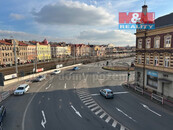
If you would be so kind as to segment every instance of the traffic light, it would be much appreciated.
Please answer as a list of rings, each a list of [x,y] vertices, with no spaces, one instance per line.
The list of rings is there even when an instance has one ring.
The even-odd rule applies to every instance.
[[[4,76],[1,72],[0,75],[0,86],[4,86]]]
[[[129,78],[130,74],[128,71],[128,76]]]

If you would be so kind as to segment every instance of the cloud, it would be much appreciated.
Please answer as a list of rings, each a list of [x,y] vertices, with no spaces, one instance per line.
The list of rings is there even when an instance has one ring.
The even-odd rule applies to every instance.
[[[120,30],[112,30],[108,31],[92,30],[87,30],[89,31],[84,31],[80,33],[80,35],[76,38],[80,39],[84,39],[96,41],[107,42],[112,42],[120,45],[121,44],[126,45],[131,44],[131,45],[133,44],[134,46],[135,42],[135,35],[134,35],[131,33]]]
[[[53,4],[49,4],[42,7],[40,11],[37,12],[33,11],[32,13],[34,17],[34,18],[38,23],[47,24],[57,25],[61,24],[68,25],[114,25],[115,23],[114,19],[114,15],[109,14],[106,10],[100,7],[96,7],[92,5],[88,5],[84,3],[68,1],[69,2],[64,2]]]
[[[63,38],[55,37],[45,36],[33,34],[26,33],[24,32],[10,31],[4,30],[0,30],[0,39],[13,38],[18,39],[16,40],[21,40],[25,41],[34,40],[41,41],[46,38],[48,41],[61,42],[63,41],[69,43],[74,43],[78,44],[79,43],[83,43],[88,44],[86,43],[95,44],[105,44],[112,43],[116,45],[117,46],[134,45],[135,45],[135,36],[130,33],[118,30],[112,31],[105,31],[93,30],[85,31],[81,32],[79,36],[78,37],[68,38]]]
[[[23,15],[15,13],[11,13],[10,16],[13,20],[21,20],[25,18]]]

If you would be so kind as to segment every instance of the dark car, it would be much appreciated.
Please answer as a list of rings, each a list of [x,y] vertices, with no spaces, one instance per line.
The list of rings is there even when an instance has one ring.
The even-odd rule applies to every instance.
[[[41,75],[37,77],[32,81],[35,82],[40,82],[46,79],[46,76],[45,75]]]
[[[100,94],[106,98],[106,99],[109,98],[114,98],[114,95],[111,89],[101,89],[100,92]]]
[[[79,67],[74,67],[73,70],[79,70]]]
[[[2,128],[2,123],[4,118],[6,115],[6,108],[4,106],[0,106],[0,125]]]

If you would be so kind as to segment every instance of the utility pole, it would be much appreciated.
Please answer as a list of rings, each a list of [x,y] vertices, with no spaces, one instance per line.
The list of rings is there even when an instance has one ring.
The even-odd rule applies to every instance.
[[[17,59],[16,48],[16,44],[15,39],[13,39],[14,43],[14,50],[13,48],[14,53],[15,63],[16,73],[18,78],[18,70]]]

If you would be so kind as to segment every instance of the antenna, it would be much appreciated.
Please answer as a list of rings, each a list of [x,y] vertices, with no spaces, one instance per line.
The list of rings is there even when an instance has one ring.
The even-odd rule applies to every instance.
[[[144,5],[146,5],[146,0],[144,0]]]

